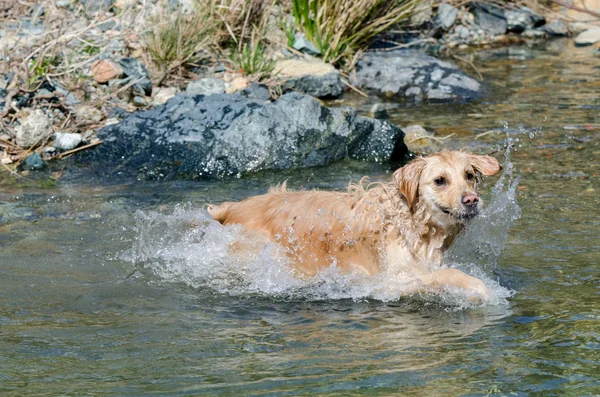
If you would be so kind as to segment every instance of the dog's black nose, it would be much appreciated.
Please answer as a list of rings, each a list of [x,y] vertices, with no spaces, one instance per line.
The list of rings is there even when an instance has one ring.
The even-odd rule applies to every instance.
[[[473,194],[468,194],[462,197],[462,204],[468,208],[476,207],[479,201],[479,197],[477,195]]]

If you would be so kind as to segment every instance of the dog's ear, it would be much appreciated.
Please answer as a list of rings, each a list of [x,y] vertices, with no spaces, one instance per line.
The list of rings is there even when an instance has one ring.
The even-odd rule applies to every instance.
[[[497,159],[493,157],[485,155],[470,155],[471,159],[471,163],[474,168],[482,174],[486,176],[496,175],[502,168]]]
[[[404,196],[411,211],[416,202],[418,197],[419,182],[421,174],[425,164],[425,160],[421,157],[415,159],[406,165],[394,172],[393,176],[400,193]]]

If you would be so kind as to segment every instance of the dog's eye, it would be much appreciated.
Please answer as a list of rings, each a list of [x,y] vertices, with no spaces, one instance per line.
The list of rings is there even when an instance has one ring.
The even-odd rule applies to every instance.
[[[436,179],[435,178],[434,182],[436,185],[441,186],[446,184],[446,181],[444,177],[440,177]]]
[[[474,178],[474,174],[471,172],[467,172],[466,175],[467,180],[472,180]]]

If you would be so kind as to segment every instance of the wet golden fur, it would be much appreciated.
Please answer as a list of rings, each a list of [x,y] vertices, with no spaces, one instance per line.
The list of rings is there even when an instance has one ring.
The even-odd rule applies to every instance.
[[[351,185],[347,192],[313,191],[287,191],[285,185],[270,190],[267,194],[248,198],[240,202],[227,202],[217,206],[209,206],[208,210],[214,219],[225,225],[237,224],[283,246],[301,277],[311,277],[321,270],[335,264],[342,272],[362,272],[370,276],[384,271],[403,278],[412,277],[421,281],[423,288],[440,289],[450,286],[473,290],[484,296],[487,292],[485,285],[479,280],[454,269],[441,269],[443,254],[450,245],[466,221],[477,213],[480,203],[467,207],[463,201],[476,195],[476,174],[493,175],[501,169],[497,160],[488,156],[480,156],[458,151],[445,151],[425,157],[418,157],[395,172],[390,182],[371,184],[366,190],[362,184]]]

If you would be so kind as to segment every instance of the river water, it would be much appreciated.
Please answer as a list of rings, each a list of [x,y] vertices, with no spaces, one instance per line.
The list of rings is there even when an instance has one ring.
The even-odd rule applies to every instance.
[[[267,246],[259,256],[240,264],[228,257],[225,247],[239,236],[239,230],[219,227],[208,220],[202,207],[207,203],[239,199],[266,191],[267,186],[286,180],[291,188],[341,189],[366,174],[378,181],[390,177],[389,166],[351,162],[292,172],[269,173],[217,182],[100,182],[66,173],[56,184],[30,175],[25,181],[0,173],[0,394],[5,395],[250,395],[273,396],[310,395],[344,396],[355,395],[407,396],[494,395],[596,395],[600,393],[600,241],[599,181],[600,135],[600,59],[585,48],[573,48],[568,41],[554,41],[537,48],[516,48],[483,51],[474,58],[490,90],[484,101],[465,105],[421,105],[387,104],[392,121],[402,126],[419,124],[436,131],[436,136],[455,135],[424,150],[451,147],[504,156],[510,146],[504,179],[489,178],[483,194],[488,210],[454,247],[446,262],[483,277],[492,289],[494,299],[481,306],[468,306],[460,296],[445,296],[438,299],[402,299],[377,292],[385,279],[361,283],[330,271],[309,283],[295,280]],[[365,112],[373,103],[356,97],[350,102]]]

